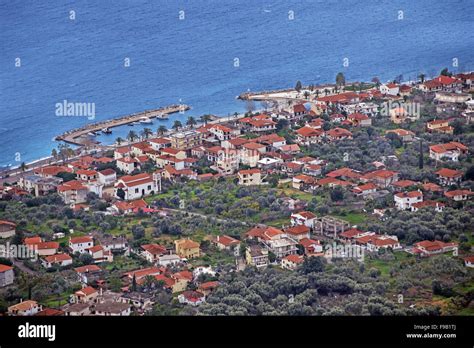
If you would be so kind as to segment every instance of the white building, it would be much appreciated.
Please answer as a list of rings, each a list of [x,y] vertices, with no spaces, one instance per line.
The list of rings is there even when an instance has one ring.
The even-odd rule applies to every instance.
[[[121,198],[118,193],[120,189],[124,191],[124,200],[133,200],[137,199],[159,192],[161,187],[161,176],[157,174],[140,173],[142,174],[124,176],[119,179],[115,185],[115,197]]]
[[[316,220],[317,220],[316,215],[311,212],[307,211],[304,211],[300,212],[291,214],[291,224],[292,226],[299,225],[304,225],[310,228],[314,228]]]
[[[118,159],[116,163],[118,169],[122,171],[127,174],[131,174],[135,169],[139,169],[139,161],[134,158],[130,157],[125,157]]]
[[[399,86],[394,83],[387,83],[389,84],[384,84],[380,85],[379,89],[382,94],[384,94],[396,96],[399,92]]]
[[[416,203],[423,202],[423,195],[421,191],[412,191],[410,192],[401,192],[394,195],[394,199],[396,207],[400,210],[404,210],[411,209],[412,205]]]
[[[113,169],[109,168],[110,169],[101,170],[103,171],[98,172],[98,180],[101,184],[106,186],[110,186],[114,184],[116,180],[116,173]]]
[[[23,301],[17,304],[8,307],[8,314],[12,316],[31,316],[36,314],[42,310],[42,306],[35,301],[33,300],[26,300],[28,301]]]
[[[77,252],[82,253],[86,252],[86,250],[94,246],[93,238],[90,236],[81,236],[79,237],[74,237],[70,238],[69,243],[69,248],[71,249],[72,253],[76,253]]]

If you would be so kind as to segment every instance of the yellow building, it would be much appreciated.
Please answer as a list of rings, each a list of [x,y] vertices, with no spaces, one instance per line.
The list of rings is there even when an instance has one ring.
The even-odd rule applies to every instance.
[[[189,259],[199,257],[200,255],[200,244],[189,239],[179,239],[181,240],[176,240],[175,243],[176,254],[180,256],[181,257]]]

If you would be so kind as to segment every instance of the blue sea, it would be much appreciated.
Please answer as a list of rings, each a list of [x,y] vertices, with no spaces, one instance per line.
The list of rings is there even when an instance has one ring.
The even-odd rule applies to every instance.
[[[49,155],[57,144],[53,140],[55,135],[92,121],[84,117],[57,117],[54,106],[62,101],[95,103],[97,121],[180,102],[190,105],[193,109],[184,115],[174,115],[167,121],[154,121],[154,131],[162,123],[169,126],[176,120],[208,113],[224,115],[245,110],[243,103],[234,98],[242,92],[291,87],[300,79],[304,84],[333,82],[338,71],[344,72],[347,80],[370,80],[377,75],[383,82],[402,74],[405,79],[413,79],[421,72],[433,76],[446,66],[454,71],[474,70],[474,0],[391,0],[299,0],[226,0],[156,0],[46,1],[0,0],[0,166],[15,165]],[[100,137],[104,142],[111,143],[118,136],[125,137],[131,126],[113,129],[113,135]],[[123,66],[125,58],[130,58],[130,67]],[[15,67],[17,57],[21,59],[21,67]],[[451,67],[454,57],[458,62],[458,67]],[[343,66],[344,58],[348,58],[349,66]],[[237,57],[240,66],[233,66]],[[76,18],[70,19],[73,10]]]

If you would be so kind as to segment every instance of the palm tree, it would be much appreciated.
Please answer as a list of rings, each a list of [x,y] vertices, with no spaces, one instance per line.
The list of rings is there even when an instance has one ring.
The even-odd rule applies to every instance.
[[[187,120],[186,125],[193,127],[197,124],[197,122],[193,116],[189,116]]]
[[[52,156],[54,160],[57,160],[58,156],[58,153],[56,149],[53,149],[51,153],[51,157]]]
[[[24,163],[26,162],[22,162],[19,168],[20,168],[21,171],[24,172],[28,169],[28,166]]]
[[[115,141],[120,147],[121,143],[125,140],[123,138],[119,137],[117,137]]]
[[[151,129],[149,128],[144,128],[141,133],[142,137],[145,137],[143,138],[148,139],[150,135],[154,134],[153,133]]]
[[[345,84],[345,77],[343,73],[341,72],[339,72],[336,76],[336,84],[340,86],[344,86]]]
[[[175,120],[173,125],[172,128],[177,131],[178,130],[181,128],[182,128],[182,124],[179,120]]]
[[[160,135],[162,135],[168,131],[167,127],[163,125],[162,125],[157,129],[157,133]]]
[[[202,123],[203,121],[205,125],[211,120],[211,116],[208,114],[204,114],[206,115],[202,115],[201,117]]]
[[[127,136],[127,139],[131,142],[133,142],[137,137],[137,135],[135,131],[131,130],[131,132],[130,130]]]
[[[422,73],[417,77],[420,79],[421,83],[424,83],[426,75]]]
[[[59,156],[60,156],[63,163],[73,154],[74,154],[74,150],[70,148],[68,144],[66,143],[62,143],[58,145],[59,152]]]

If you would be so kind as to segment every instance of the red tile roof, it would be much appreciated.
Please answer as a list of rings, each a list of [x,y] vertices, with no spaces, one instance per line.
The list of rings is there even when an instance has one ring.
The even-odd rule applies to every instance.
[[[290,227],[284,230],[285,232],[286,233],[294,236],[308,234],[310,233],[310,228],[304,225],[295,225],[297,226]]]
[[[93,238],[90,236],[79,236],[77,237],[71,237],[70,239],[70,243],[75,244],[84,243],[93,242]]]
[[[54,254],[56,255],[52,255],[44,257],[45,260],[49,263],[57,263],[65,261],[72,260],[72,258],[70,255],[66,254]]]
[[[238,173],[241,175],[250,175],[257,174],[261,173],[261,170],[259,169],[253,168],[255,169],[240,170]]]
[[[461,196],[465,195],[469,196],[474,194],[471,190],[455,190],[451,191],[445,192],[445,196],[449,198],[452,198],[456,196]]]
[[[2,273],[13,269],[13,267],[7,265],[1,264],[0,265],[0,273]]]
[[[422,192],[418,191],[412,191],[408,192],[401,192],[394,195],[400,198],[412,198],[421,197],[423,196]]]
[[[448,168],[443,168],[434,173],[441,177],[450,178],[456,178],[461,177],[463,176],[463,172],[457,170],[453,170]]]
[[[216,244],[217,243],[221,244],[227,247],[232,245],[236,245],[240,243],[240,241],[236,239],[226,235],[221,235],[223,236],[217,236],[216,240]]]
[[[286,256],[283,258],[289,261],[294,263],[299,264],[303,263],[304,260],[303,256],[299,255],[295,255],[294,254]]]

